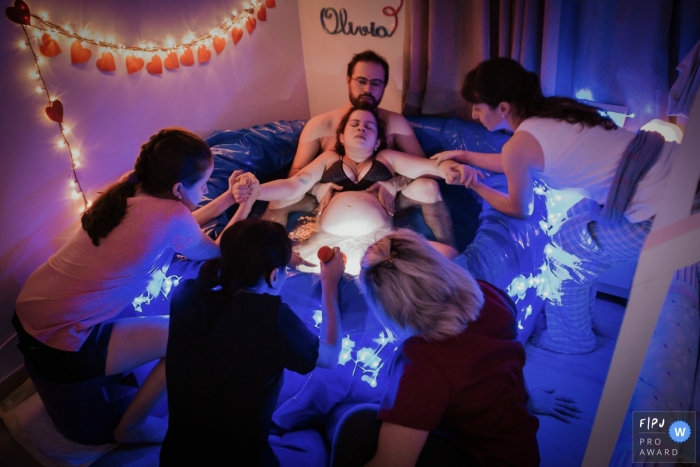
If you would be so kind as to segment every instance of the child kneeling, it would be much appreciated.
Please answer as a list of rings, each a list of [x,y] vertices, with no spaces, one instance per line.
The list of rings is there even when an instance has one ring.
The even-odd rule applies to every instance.
[[[292,251],[291,244],[283,227],[275,222],[248,219],[235,224],[224,232],[221,242],[221,258],[205,262],[196,280],[189,280],[180,285],[172,299],[170,328],[166,362],[169,415],[169,426],[160,455],[161,465],[222,465],[245,459],[246,465],[275,466],[279,463],[268,442],[272,414],[282,385],[284,368],[305,375],[318,366],[332,369],[337,363],[342,341],[338,302],[338,283],[344,271],[342,256],[336,248],[332,259],[321,265],[323,316],[320,341],[279,297]]]

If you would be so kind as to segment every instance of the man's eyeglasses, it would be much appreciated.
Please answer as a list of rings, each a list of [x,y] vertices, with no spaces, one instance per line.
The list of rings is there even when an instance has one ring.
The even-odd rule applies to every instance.
[[[381,80],[376,79],[374,80],[369,80],[363,77],[359,77],[357,78],[350,78],[354,81],[362,88],[363,88],[369,84],[370,88],[375,88],[373,89],[379,88],[384,86],[384,82]]]

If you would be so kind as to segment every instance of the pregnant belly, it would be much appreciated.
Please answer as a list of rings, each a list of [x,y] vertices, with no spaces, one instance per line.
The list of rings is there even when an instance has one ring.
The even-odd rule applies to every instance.
[[[383,228],[391,228],[392,220],[380,203],[375,195],[362,191],[341,193],[335,194],[322,214],[320,221],[322,230],[333,235],[355,237],[369,234]]]

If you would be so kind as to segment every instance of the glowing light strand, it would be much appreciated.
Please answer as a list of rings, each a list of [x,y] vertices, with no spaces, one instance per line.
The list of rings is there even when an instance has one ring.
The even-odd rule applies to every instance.
[[[30,26],[48,33],[56,33],[66,37],[73,38],[85,43],[108,49],[120,51],[143,52],[153,53],[158,52],[171,52],[182,49],[199,45],[216,37],[220,37],[226,34],[235,27],[243,28],[245,20],[249,18],[254,18],[255,9],[263,3],[256,1],[250,6],[244,9],[220,26],[211,31],[215,31],[218,29],[221,33],[210,33],[206,35],[188,42],[165,47],[159,46],[150,46],[146,47],[136,46],[130,46],[107,41],[89,38],[69,30],[59,25],[53,23],[34,14],[30,14],[40,25],[30,24]]]
[[[90,204],[84,192],[77,173],[77,168],[75,156],[67,139],[65,134],[66,132],[62,122],[55,122],[58,124],[64,144],[67,148],[71,163],[72,179],[78,194],[82,197],[84,205],[84,209],[88,208]],[[50,107],[52,104],[52,100],[46,83],[41,72],[41,68],[39,63],[39,59],[35,51],[25,25],[22,25],[23,30],[27,39],[26,45],[27,44],[32,53],[36,68],[38,77],[41,81],[43,86],[42,88],[46,95]]]

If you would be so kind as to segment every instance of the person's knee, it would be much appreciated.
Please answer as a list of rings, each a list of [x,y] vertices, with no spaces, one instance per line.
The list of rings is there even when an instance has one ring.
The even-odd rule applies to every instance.
[[[403,191],[404,195],[422,203],[435,203],[442,200],[440,189],[438,184],[435,180],[424,178],[419,178],[410,183]]]

